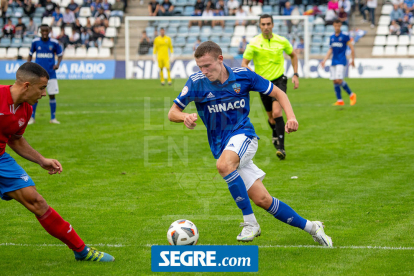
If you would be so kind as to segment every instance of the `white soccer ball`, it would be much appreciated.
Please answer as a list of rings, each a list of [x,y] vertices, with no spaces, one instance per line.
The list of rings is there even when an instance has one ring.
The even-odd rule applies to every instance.
[[[178,220],[172,223],[169,228],[167,234],[167,238],[170,245],[196,245],[199,237],[199,233],[197,228],[194,223],[188,220],[182,219],[183,220]]]

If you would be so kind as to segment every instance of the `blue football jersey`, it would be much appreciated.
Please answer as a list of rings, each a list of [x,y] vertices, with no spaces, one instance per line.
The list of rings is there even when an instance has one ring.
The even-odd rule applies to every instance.
[[[333,56],[331,65],[333,66],[338,65],[347,65],[346,53],[347,47],[347,42],[351,40],[350,39],[349,35],[343,34],[345,33],[340,32],[340,33],[337,37],[334,33],[330,38],[330,46],[332,49]]]
[[[218,159],[232,136],[239,134],[244,134],[250,138],[257,137],[253,126],[248,117],[250,110],[250,91],[256,91],[268,95],[272,92],[273,88],[272,83],[246,68],[242,67],[231,68],[225,65],[230,77],[222,84],[218,81],[211,82],[203,75],[201,71],[191,75],[181,93],[173,102],[183,110],[190,102],[194,101],[199,115],[206,127],[210,148],[215,158]]]
[[[36,51],[36,58],[35,62],[44,68],[48,72],[50,79],[56,79],[56,71],[52,69],[55,64],[55,54],[58,56],[62,56],[63,54],[62,48],[59,43],[56,39],[51,38],[50,37],[48,41],[44,41],[40,38],[35,38],[32,42],[31,48],[29,54],[31,57]]]

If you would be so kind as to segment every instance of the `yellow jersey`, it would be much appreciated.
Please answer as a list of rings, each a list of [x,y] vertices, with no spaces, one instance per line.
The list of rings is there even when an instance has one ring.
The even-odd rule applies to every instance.
[[[168,49],[170,50],[170,53],[173,53],[173,48],[171,40],[171,38],[167,36],[161,37],[162,36],[158,36],[154,39],[153,46],[153,54],[157,54],[159,60],[160,59],[167,59],[169,58],[169,54]]]

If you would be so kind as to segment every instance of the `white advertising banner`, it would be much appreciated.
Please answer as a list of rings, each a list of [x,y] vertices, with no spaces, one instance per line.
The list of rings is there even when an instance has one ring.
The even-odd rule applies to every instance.
[[[351,78],[414,78],[414,59],[410,58],[400,59],[360,59],[356,58],[355,61],[355,68],[348,66],[348,77]]]

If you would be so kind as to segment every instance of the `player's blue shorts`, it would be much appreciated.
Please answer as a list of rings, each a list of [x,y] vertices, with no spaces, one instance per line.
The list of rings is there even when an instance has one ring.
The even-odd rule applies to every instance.
[[[4,154],[0,156],[0,195],[1,199],[6,200],[12,200],[9,196],[5,195],[5,193],[13,191],[24,188],[30,186],[34,186],[35,184],[28,174],[17,163],[8,153],[4,153]]]

